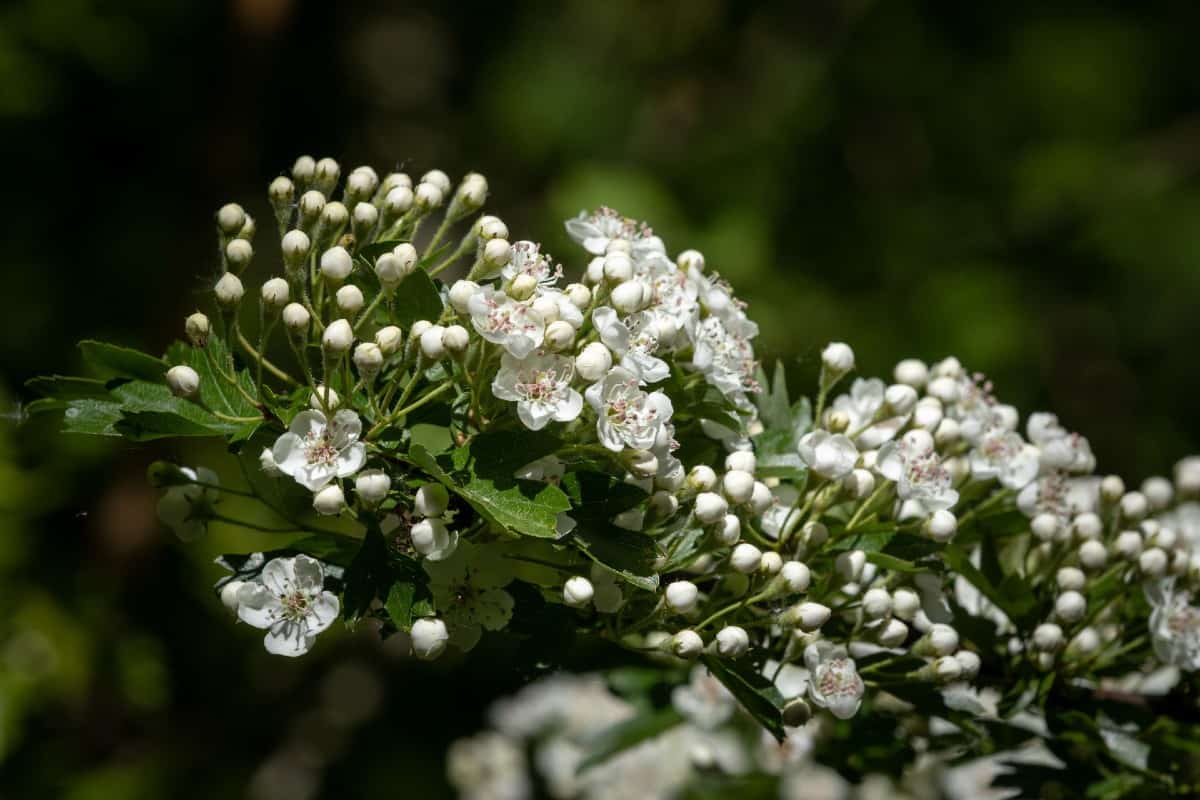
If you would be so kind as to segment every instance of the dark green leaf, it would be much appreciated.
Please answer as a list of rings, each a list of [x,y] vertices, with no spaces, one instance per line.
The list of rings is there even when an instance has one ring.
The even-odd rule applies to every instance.
[[[26,382],[26,387],[48,398],[64,401],[80,399],[107,399],[109,395],[109,388],[104,381],[88,378],[54,375],[35,377]]]
[[[392,308],[392,320],[406,330],[415,322],[419,320],[436,321],[441,315],[444,308],[441,297],[436,286],[425,270],[417,269],[404,279],[395,292],[395,297]]]
[[[258,406],[249,400],[243,393],[252,397],[256,396],[255,380],[247,370],[236,371],[236,379],[242,391],[234,387],[226,376],[234,377],[229,370],[230,353],[226,342],[219,336],[211,335],[207,345],[207,351],[178,342],[168,350],[168,357],[173,363],[184,364],[193,368],[200,377],[199,399],[207,409],[229,416],[244,417],[259,416]]]
[[[115,436],[121,435],[115,426],[121,419],[121,408],[118,402],[92,399],[70,400],[64,413],[63,422],[63,432],[94,435]]]
[[[728,661],[706,654],[701,658],[710,671],[734,696],[751,715],[778,740],[782,742],[785,736],[782,715],[784,700],[778,690],[768,678],[745,663]]]
[[[622,529],[600,519],[580,519],[571,535],[576,545],[590,558],[616,573],[629,583],[647,591],[656,591],[659,585],[659,576],[654,569],[654,564],[660,553],[653,539],[644,534]]]
[[[593,471],[575,471],[565,475],[561,483],[562,488],[570,499],[572,506],[571,515],[577,519],[598,519],[607,520],[643,502],[648,496],[644,490],[607,474]]]
[[[105,372],[122,377],[138,379],[153,382],[162,381],[168,366],[164,361],[142,352],[99,341],[85,340],[79,343],[83,356],[87,362]]]

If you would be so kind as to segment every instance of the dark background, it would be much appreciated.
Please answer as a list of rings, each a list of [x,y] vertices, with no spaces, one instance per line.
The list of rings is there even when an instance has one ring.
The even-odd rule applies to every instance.
[[[540,239],[574,271],[583,263],[561,232],[561,219],[603,203],[651,221],[673,252],[694,245],[734,284],[763,328],[759,352],[800,366],[794,376],[811,375],[818,348],[833,338],[853,343],[863,373],[886,375],[899,357],[957,355],[1025,412],[1048,407],[1090,438],[1103,468],[1137,482],[1198,448],[1200,289],[1200,64],[1195,52],[1200,10],[1193,2],[1093,3],[820,2],[767,5],[738,2],[401,3],[276,0],[13,0],[0,11],[1,243],[0,440],[0,797],[136,798],[173,797],[433,797],[444,791],[440,754],[448,740],[478,727],[487,699],[522,682],[500,643],[469,661],[420,668],[361,634],[324,637],[313,656],[298,663],[268,657],[245,626],[234,627],[208,592],[214,553],[247,548],[247,541],[217,527],[202,544],[184,547],[158,527],[142,471],[155,455],[213,461],[216,451],[141,448],[55,435],[54,419],[18,425],[23,380],[37,373],[80,371],[75,340],[94,335],[161,353],[218,269],[210,216],[223,201],[239,200],[260,220],[256,265],[275,261],[264,187],[302,152],[388,168],[486,173],[495,210],[517,235]]]

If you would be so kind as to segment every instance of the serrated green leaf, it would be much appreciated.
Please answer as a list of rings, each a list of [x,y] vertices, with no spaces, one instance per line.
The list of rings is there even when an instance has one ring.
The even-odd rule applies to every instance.
[[[121,436],[120,432],[115,427],[122,417],[120,404],[114,401],[90,399],[81,399],[68,402],[63,418],[63,431],[69,433],[110,436]]]
[[[119,376],[153,382],[162,380],[168,366],[163,360],[139,351],[95,340],[85,340],[78,343],[82,354],[87,362],[105,372]]]
[[[705,653],[701,658],[709,670],[734,696],[741,704],[745,710],[780,742],[784,740],[785,734],[782,715],[784,700],[778,690],[770,680],[747,664],[725,660]]]
[[[647,591],[656,591],[659,585],[659,576],[654,569],[654,564],[660,553],[653,539],[647,535],[619,528],[601,519],[581,519],[571,534],[573,541],[588,557],[617,574],[630,584]]]
[[[107,399],[109,395],[109,388],[105,381],[87,378],[56,375],[35,377],[26,382],[25,387],[46,397],[61,401],[67,401],[79,399]]]
[[[603,729],[588,739],[585,746],[587,752],[575,771],[579,774],[638,744],[661,734],[682,722],[684,718],[673,708],[670,707],[660,710],[643,713]]]
[[[174,396],[166,385],[136,380],[119,385],[110,393],[120,404],[122,419],[115,427],[124,437],[139,441],[176,436],[226,436],[239,430],[240,424],[223,421],[194,403]]]
[[[408,275],[396,290],[392,307],[392,321],[406,330],[415,322],[419,320],[436,321],[442,314],[444,307],[436,285],[425,270],[418,268]]]
[[[260,416],[259,408],[242,393],[254,397],[257,393],[254,379],[247,370],[236,371],[236,380],[243,391],[238,391],[222,373],[228,375],[230,355],[227,343],[219,336],[211,335],[207,345],[207,351],[178,342],[169,349],[167,357],[173,363],[191,366],[200,377],[199,399],[207,409],[229,416],[242,417]]]

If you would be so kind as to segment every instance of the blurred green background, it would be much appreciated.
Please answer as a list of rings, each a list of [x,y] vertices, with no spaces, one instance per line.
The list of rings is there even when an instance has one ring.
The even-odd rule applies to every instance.
[[[1194,354],[1200,327],[1200,67],[1195,41],[1200,7],[1191,2],[1095,3],[822,2],[766,4],[730,2],[404,3],[279,0],[12,0],[0,12],[0,122],[4,154],[0,462],[0,798],[435,797],[446,795],[440,757],[447,741],[478,728],[487,700],[523,679],[504,662],[504,643],[469,661],[420,668],[363,634],[327,639],[299,664],[267,657],[253,632],[233,625],[208,591],[212,555],[241,541],[217,527],[203,544],[184,548],[157,525],[143,469],[157,455],[196,461],[202,454],[58,437],[52,419],[18,426],[23,381],[36,373],[79,371],[75,340],[94,335],[161,353],[218,269],[209,216],[223,201],[238,200],[260,219],[258,264],[272,261],[265,186],[302,152],[386,168],[481,170],[492,183],[492,209],[578,270],[582,263],[561,232],[561,219],[603,203],[650,221],[674,251],[694,245],[737,287],[763,328],[759,351],[814,371],[815,354],[831,338],[853,342],[864,373],[887,373],[899,357],[957,355],[1024,411],[1048,407],[1091,439],[1102,466],[1137,481],[1200,447],[1200,366]]]

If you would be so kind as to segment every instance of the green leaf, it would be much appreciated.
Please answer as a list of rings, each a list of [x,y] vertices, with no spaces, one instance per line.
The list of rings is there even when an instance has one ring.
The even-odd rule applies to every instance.
[[[654,569],[654,564],[659,555],[659,550],[652,538],[644,534],[622,529],[600,519],[581,519],[571,534],[574,542],[588,557],[622,577],[625,581],[646,591],[656,591],[659,585],[659,576]]]
[[[392,320],[406,330],[415,322],[419,320],[435,321],[441,316],[444,306],[436,285],[424,269],[417,269],[406,277],[396,290],[392,310]]]
[[[390,568],[387,548],[377,523],[372,520],[367,523],[367,531],[358,552],[346,570],[342,607],[342,617],[350,626],[368,614],[375,599],[388,596],[395,578]]]
[[[120,404],[113,401],[90,399],[81,399],[68,402],[63,418],[63,431],[69,433],[120,437],[121,433],[115,427],[122,417]]]
[[[410,631],[414,619],[433,614],[433,607],[426,588],[412,581],[400,580],[392,584],[387,596],[385,607],[392,622],[399,630]]]
[[[724,660],[706,653],[701,658],[709,670],[738,700],[746,711],[775,737],[781,743],[785,737],[782,714],[784,701],[779,691],[769,679],[744,662],[733,662]]]
[[[479,463],[473,456],[473,444],[453,450],[453,461],[448,455],[436,460],[422,445],[414,444],[409,451],[410,460],[467,502],[489,522],[510,533],[547,538],[557,538],[557,514],[570,510],[570,501],[558,487],[537,482],[515,479],[506,469],[506,460],[494,461],[491,465]]]
[[[602,729],[588,740],[586,744],[587,754],[579,764],[576,771],[579,774],[644,741],[659,735],[682,722],[683,718],[674,708],[670,708],[639,714],[631,718]]]
[[[113,388],[112,395],[120,401],[122,419],[115,427],[124,437],[137,441],[177,436],[225,436],[233,433],[243,426],[221,420],[194,403],[174,396],[166,385],[136,380]]]
[[[761,365],[756,368],[756,378],[763,390],[754,397],[761,421],[767,429],[792,429],[793,417],[786,383],[785,370],[782,361],[776,361],[773,379],[769,381]]]
[[[99,341],[85,340],[79,343],[83,356],[88,363],[104,371],[118,376],[154,382],[162,380],[168,366],[164,361],[142,352]]]
[[[561,486],[571,500],[573,517],[577,519],[601,519],[606,521],[644,501],[648,496],[644,490],[608,474],[589,470],[581,470],[568,473],[562,479]]]
[[[109,386],[103,381],[87,378],[56,375],[35,377],[27,381],[25,386],[31,390],[45,397],[63,401],[82,399],[107,399],[109,395]]]
[[[193,368],[200,377],[199,397],[204,406],[210,410],[229,416],[244,417],[260,416],[258,407],[232,385],[221,373],[227,373],[230,355],[227,343],[219,336],[211,335],[208,342],[207,351],[178,342],[168,350],[168,357],[173,363],[184,364]],[[254,379],[247,370],[236,371],[236,380],[243,391],[252,397],[257,396]],[[214,369],[214,363],[221,371]]]

